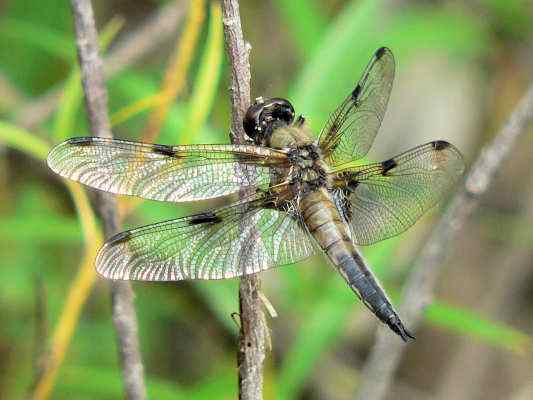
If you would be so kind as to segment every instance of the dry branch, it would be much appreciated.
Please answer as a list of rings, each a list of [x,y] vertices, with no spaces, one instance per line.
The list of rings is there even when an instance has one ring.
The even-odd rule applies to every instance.
[[[88,117],[93,135],[101,137],[112,137],[107,107],[107,94],[103,69],[103,63],[99,55],[97,33],[91,4],[90,0],[71,0],[75,26],[77,47]],[[146,393],[143,374],[143,367],[140,354],[137,332],[137,321],[133,305],[133,294],[129,282],[114,282],[111,284],[113,311],[113,321],[117,336],[118,346],[123,372],[124,385],[127,399],[146,399]],[[116,234],[120,227],[115,198],[110,194],[98,192],[96,202],[97,210],[103,223],[105,237]]]
[[[445,257],[449,249],[449,245],[479,203],[480,196],[485,193],[502,163],[509,154],[518,137],[524,132],[533,119],[533,85],[531,85],[507,122],[493,139],[482,150],[472,167],[463,187],[458,190],[418,257],[405,285],[400,313],[412,329],[416,329],[422,320],[424,307],[432,301],[435,286]],[[362,385],[357,398],[378,400],[384,398],[388,392],[405,347],[399,340],[387,331],[379,329],[376,342],[363,371]]]
[[[258,275],[251,275],[241,278],[239,290],[240,315],[241,323],[238,354],[239,382],[239,398],[246,400],[262,400],[263,364],[265,357],[265,327],[259,294],[260,288],[260,281]],[[245,143],[245,136],[242,124],[244,115],[250,103],[250,85],[251,77],[249,61],[249,44],[244,41],[241,25],[238,0],[223,0],[222,6],[225,42],[231,68],[231,90],[232,112],[231,137],[232,143]]]

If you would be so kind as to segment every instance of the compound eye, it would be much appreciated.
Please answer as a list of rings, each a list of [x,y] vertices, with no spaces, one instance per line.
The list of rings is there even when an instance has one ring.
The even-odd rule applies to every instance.
[[[271,116],[273,120],[279,121],[283,121],[287,126],[293,122],[295,114],[294,109],[292,105],[288,100],[280,98],[272,98],[269,102],[269,111]]]
[[[294,119],[294,108],[288,100],[277,98],[271,98],[267,99],[259,98],[248,109],[243,122],[244,129],[247,135],[259,144],[267,141],[274,130],[280,127],[291,124]]]
[[[260,116],[263,111],[265,102],[262,98],[258,98],[248,109],[245,115],[243,122],[243,127],[246,133],[250,138],[255,140],[264,128],[261,127]]]

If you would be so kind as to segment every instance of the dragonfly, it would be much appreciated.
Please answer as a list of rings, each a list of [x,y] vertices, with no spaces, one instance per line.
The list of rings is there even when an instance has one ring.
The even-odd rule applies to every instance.
[[[358,83],[331,115],[316,138],[303,116],[296,117],[294,108],[288,100],[280,98],[257,98],[247,111],[243,120],[243,128],[249,139],[243,144],[165,145],[96,137],[71,138],[55,146],[48,155],[48,166],[59,175],[106,192],[168,202],[191,202],[222,197],[228,200],[226,205],[195,214],[124,231],[108,239],[99,251],[95,262],[97,272],[105,278],[116,280],[160,281],[205,280],[234,278],[297,262],[320,252],[332,264],[361,301],[382,322],[405,341],[415,338],[405,326],[379,282],[365,262],[358,246],[372,244],[399,234],[411,226],[446,194],[464,173],[462,154],[448,141],[438,140],[417,146],[385,161],[362,165],[360,161],[368,152],[381,125],[390,96],[395,72],[395,60],[390,49],[381,46],[373,55]]]

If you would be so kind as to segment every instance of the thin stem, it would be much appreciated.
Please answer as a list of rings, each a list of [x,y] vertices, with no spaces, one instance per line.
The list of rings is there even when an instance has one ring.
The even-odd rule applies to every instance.
[[[107,108],[107,94],[103,69],[103,62],[99,55],[98,40],[92,8],[90,0],[71,0],[75,26],[77,47],[86,104],[87,113],[93,134],[100,137],[112,137]],[[111,285],[113,309],[113,321],[116,332],[126,395],[127,399],[146,399],[146,393],[143,374],[143,367],[140,354],[137,332],[137,321],[133,305],[133,296],[131,287],[128,282],[113,282]],[[120,227],[115,198],[109,194],[99,192],[96,199],[97,211],[103,223],[105,236],[108,237],[116,233]]]
[[[263,364],[265,357],[265,331],[264,318],[259,295],[260,287],[260,281],[258,275],[250,275],[241,278],[239,290],[240,315],[241,323],[238,354],[239,382],[239,398],[245,400],[257,400],[262,399],[263,372]],[[251,77],[249,61],[249,54],[250,46],[244,40],[241,25],[238,0],[223,0],[222,7],[225,42],[231,68],[231,90],[232,112],[231,137],[232,143],[242,143],[246,141],[242,123],[244,115],[250,103],[250,85]]]
[[[251,47],[248,43],[244,41],[241,25],[238,0],[224,0],[222,4],[224,31],[226,50],[230,61],[231,73],[231,85],[230,87],[232,106],[231,141],[234,143],[242,143],[247,142],[242,123],[246,111],[250,104],[250,88],[251,76],[249,60],[249,54]]]
[[[435,228],[416,261],[405,286],[400,314],[405,318],[411,328],[415,330],[422,320],[424,307],[432,301],[435,287],[445,257],[449,250],[450,244],[479,203],[479,199],[486,191],[496,174],[502,163],[508,156],[518,137],[525,132],[527,126],[533,121],[533,85],[531,85],[507,122],[493,139],[482,150],[472,167],[463,187],[460,188]],[[359,399],[383,399],[388,392],[405,347],[401,342],[383,330],[378,331],[376,343],[368,359],[363,372],[362,386],[359,393]]]

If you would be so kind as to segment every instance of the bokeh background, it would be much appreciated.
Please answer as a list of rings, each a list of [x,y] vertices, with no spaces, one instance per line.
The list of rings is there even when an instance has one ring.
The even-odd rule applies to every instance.
[[[65,354],[49,399],[121,399],[121,377],[111,320],[109,284],[93,275],[92,260],[102,237],[80,185],[68,185],[48,170],[44,161],[49,147],[67,137],[89,135],[79,77],[69,2],[65,0],[2,0],[0,10],[0,399],[24,399],[34,391],[49,354],[64,348]],[[529,0],[426,1],[252,0],[241,2],[244,35],[252,45],[251,58],[254,96],[286,96],[318,131],[330,112],[350,92],[375,49],[384,45],[392,49],[397,59],[397,76],[385,121],[369,158],[382,160],[425,141],[446,138],[462,150],[468,166],[509,115],[533,78],[533,3]],[[396,399],[533,399],[532,339],[533,329],[533,127],[522,137],[479,206],[449,247],[434,301],[426,310],[424,323],[414,343],[408,344],[389,397]],[[93,0],[105,56],[114,136],[169,144],[227,143],[230,116],[228,63],[224,51],[219,4],[213,1]],[[272,349],[265,367],[265,399],[354,399],[361,383],[361,371],[373,343],[378,323],[325,261],[321,257],[262,273],[263,291],[279,315],[268,319]],[[133,283],[149,397],[155,399],[233,399],[237,394],[236,347],[238,329],[230,315],[237,310],[237,280],[169,284]],[[405,234],[362,250],[396,302],[414,261],[447,202],[442,203]],[[180,205],[119,200],[127,228],[180,216],[221,202]]]

